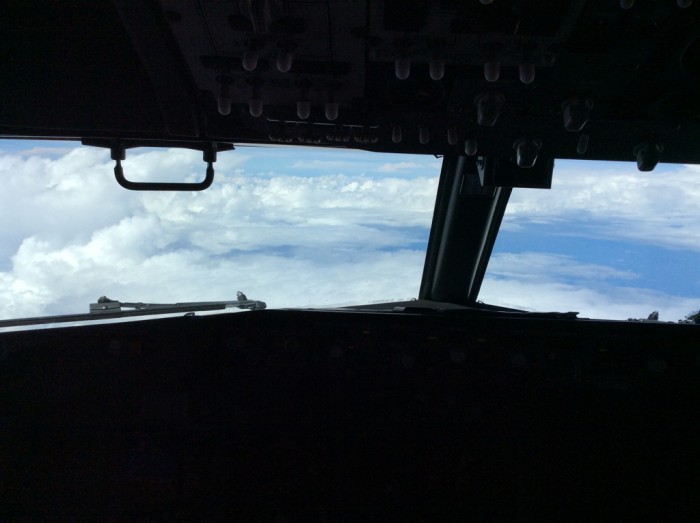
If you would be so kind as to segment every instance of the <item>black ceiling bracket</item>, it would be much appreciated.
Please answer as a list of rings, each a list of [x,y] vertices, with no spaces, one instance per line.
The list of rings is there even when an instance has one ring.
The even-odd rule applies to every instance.
[[[214,179],[214,175],[213,162],[216,158],[216,150],[213,146],[208,150],[204,149],[204,160],[207,164],[206,172],[204,180],[200,182],[192,183],[156,182],[134,182],[126,179],[122,168],[121,161],[125,159],[125,148],[121,145],[111,147],[111,158],[117,162],[114,168],[115,177],[119,185],[128,190],[141,191],[201,191],[210,187]]]

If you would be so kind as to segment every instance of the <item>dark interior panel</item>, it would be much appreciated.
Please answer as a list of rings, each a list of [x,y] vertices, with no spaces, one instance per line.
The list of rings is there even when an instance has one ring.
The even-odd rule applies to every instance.
[[[468,518],[651,519],[695,520],[699,514],[695,492],[699,467],[700,334],[694,326],[556,319],[507,319],[468,312],[425,314],[300,311],[264,311],[204,317],[190,317],[0,334],[0,408],[3,480],[0,484],[0,508],[5,520],[39,521],[72,520],[275,520],[279,521],[462,520]]]
[[[571,0],[552,3],[538,0],[409,2],[262,0],[229,1],[115,0],[111,2],[12,1],[3,9],[0,88],[0,135],[9,136],[96,138],[243,143],[286,143],[315,146],[352,147],[387,152],[452,155],[478,148],[478,155],[512,157],[515,142],[531,138],[542,142],[543,157],[635,161],[637,147],[647,143],[658,146],[662,162],[699,163],[698,81],[697,48],[700,6],[689,1]],[[495,119],[482,119],[478,100],[486,96],[498,97],[502,104]],[[569,122],[569,114],[585,106],[585,110]]]

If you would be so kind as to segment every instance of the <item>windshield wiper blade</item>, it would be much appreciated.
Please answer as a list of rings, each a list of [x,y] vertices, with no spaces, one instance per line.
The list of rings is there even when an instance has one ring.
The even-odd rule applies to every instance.
[[[250,300],[239,290],[236,300],[225,301],[182,302],[170,304],[164,304],[137,302],[122,302],[110,299],[105,296],[100,297],[96,303],[90,303],[90,312],[86,314],[73,314],[0,320],[0,327],[9,327],[98,320],[128,317],[175,313],[191,313],[203,311],[223,310],[229,308],[235,308],[253,310],[261,310],[266,308],[266,303],[255,300]]]

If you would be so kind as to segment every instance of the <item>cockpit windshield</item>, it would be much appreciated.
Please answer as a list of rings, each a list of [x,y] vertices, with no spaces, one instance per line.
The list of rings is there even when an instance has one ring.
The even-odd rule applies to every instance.
[[[640,173],[635,164],[620,162],[558,161],[555,165],[551,190],[513,189],[479,298],[488,303],[528,310],[577,310],[585,317],[613,319],[647,318],[657,311],[660,320],[677,321],[700,307],[700,240],[700,167],[689,165],[659,165],[653,173]]]
[[[321,308],[411,300],[418,297],[442,160],[430,155],[406,155],[276,146],[242,146],[218,156],[214,185],[203,192],[140,192],[123,190],[115,181],[109,151],[76,143],[5,140],[0,151],[0,171],[5,189],[0,194],[0,319],[84,313],[102,297],[113,302],[159,304],[221,301],[234,304],[239,290],[272,308],[303,307]],[[614,319],[645,318],[657,310],[662,320],[677,321],[697,309],[700,303],[700,279],[695,276],[700,260],[700,178],[697,167],[660,165],[654,173],[639,173],[632,163],[556,161],[552,189],[513,189],[479,296],[480,302],[529,311],[578,311],[582,317]],[[132,149],[122,165],[129,178],[138,182],[192,182],[202,178],[201,152],[180,149]]]
[[[418,292],[442,159],[427,155],[383,154],[349,150],[241,146],[217,156],[215,184],[203,192],[137,192],[125,190],[115,182],[109,151],[70,142],[34,142],[7,140],[0,144],[0,175],[4,185],[0,197],[0,318],[83,313],[102,296],[125,302],[197,302],[215,300],[235,300],[239,290],[272,308],[336,306],[416,298]],[[123,163],[125,175],[135,181],[195,181],[203,176],[202,152],[178,149],[132,149]]]

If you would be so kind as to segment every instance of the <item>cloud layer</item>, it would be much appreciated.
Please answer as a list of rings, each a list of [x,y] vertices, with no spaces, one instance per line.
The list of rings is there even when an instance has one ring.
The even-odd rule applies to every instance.
[[[640,173],[634,164],[607,162],[568,161],[556,164],[552,191],[526,190],[514,191],[506,213],[504,227],[514,231],[530,223],[553,224],[565,222],[578,228],[579,233],[598,238],[626,239],[674,248],[689,249],[700,252],[698,233],[700,229],[700,166],[683,166],[660,168],[660,172]]]
[[[435,163],[414,162],[424,173],[408,179],[387,175],[375,167],[375,173],[344,172],[342,163],[324,167],[313,176],[270,172],[263,164],[279,161],[280,151],[272,151],[271,159],[259,148],[254,165],[247,154],[220,154],[214,186],[203,193],[135,193],[122,190],[113,179],[111,163],[105,151],[78,147],[57,158],[16,154],[0,155],[0,174],[10,190],[2,192],[2,222],[17,227],[4,227],[0,241],[4,264],[0,273],[0,317],[15,317],[83,311],[102,294],[124,301],[191,301],[232,299],[239,289],[273,307],[338,305],[381,299],[414,297],[417,293],[437,182]],[[173,150],[130,154],[123,167],[129,179],[179,181],[201,177],[201,153]],[[322,157],[317,162],[333,162]]]

